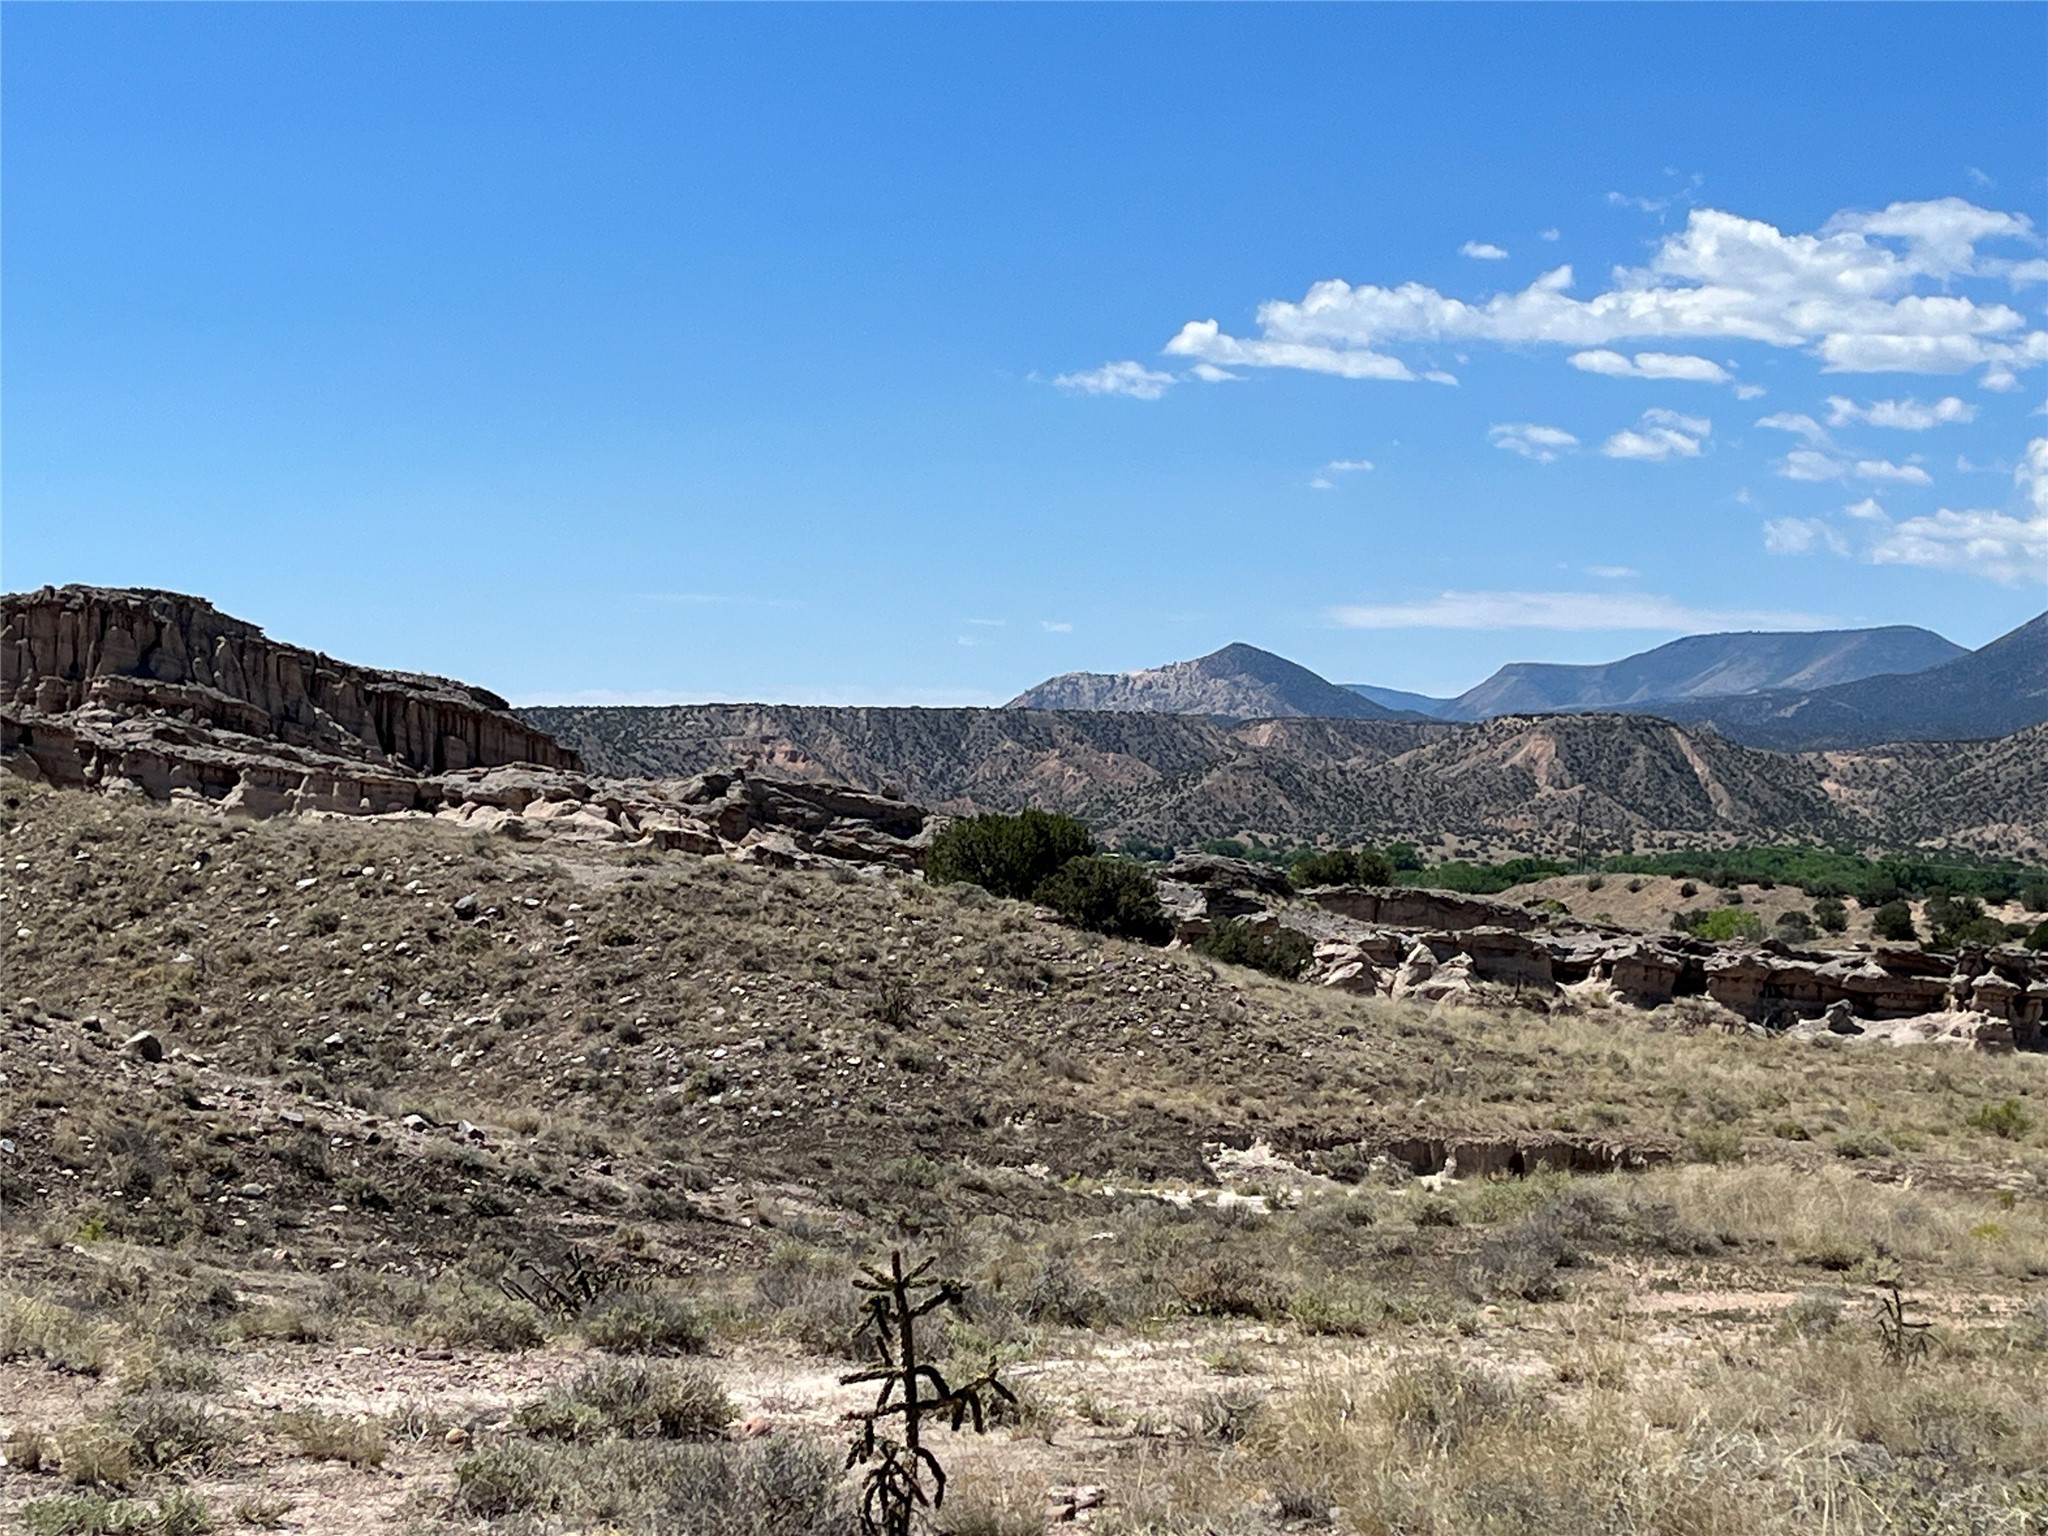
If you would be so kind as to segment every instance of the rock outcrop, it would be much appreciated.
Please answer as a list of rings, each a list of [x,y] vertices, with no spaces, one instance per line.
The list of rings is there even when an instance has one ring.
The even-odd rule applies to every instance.
[[[68,586],[0,597],[0,694],[10,738],[18,731],[33,756],[38,741],[67,738],[92,753],[108,726],[155,716],[317,755],[426,774],[524,761],[563,770],[580,767],[577,753],[510,713],[506,701],[482,689],[436,677],[363,668],[269,639],[260,628],[224,614],[202,599],[169,592]]]
[[[1310,891],[1294,902],[1254,879],[1241,861],[1213,860],[1174,866],[1160,887],[1182,943],[1196,943],[1222,921],[1293,928],[1315,945],[1307,980],[1334,990],[1427,1002],[1603,1000],[1649,1011],[1695,997],[1730,1024],[1895,1043],[1944,1042],[1987,1050],[2047,1048],[2048,958],[2014,945],[1941,953],[1910,945],[1863,946],[1847,951],[1795,949],[1781,942],[1718,944],[1676,935],[1646,935],[1564,920],[1551,923],[1507,903],[1420,888],[1334,887]]]
[[[925,810],[898,799],[793,775],[733,769],[668,780],[592,778],[583,774],[577,754],[509,712],[504,700],[486,690],[440,678],[362,668],[277,642],[199,599],[164,592],[65,587],[0,598],[0,761],[11,774],[57,786],[178,800],[241,816],[308,814],[427,817],[513,837],[641,844],[790,867],[829,862],[918,867],[931,827]]]

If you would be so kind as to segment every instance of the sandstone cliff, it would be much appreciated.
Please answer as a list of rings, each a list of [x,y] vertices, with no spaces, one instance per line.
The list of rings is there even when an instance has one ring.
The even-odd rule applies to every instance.
[[[914,868],[921,862],[929,821],[924,810],[901,800],[807,779],[733,770],[660,780],[587,778],[576,752],[508,712],[505,701],[485,690],[442,678],[362,668],[276,641],[198,598],[168,592],[65,587],[0,598],[0,769],[51,785],[180,801],[246,817],[291,814],[422,816],[515,838],[642,844],[781,866],[836,862]]]

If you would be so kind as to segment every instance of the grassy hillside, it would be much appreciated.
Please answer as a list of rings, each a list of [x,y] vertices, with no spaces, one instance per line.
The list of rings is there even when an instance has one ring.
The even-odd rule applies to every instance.
[[[1096,1489],[1100,1532],[1719,1532],[2017,1530],[2047,1501],[2048,1424],[2036,1386],[2048,1361],[2048,1061],[1752,1040],[1685,1010],[1432,1011],[1294,986],[1198,958],[1084,937],[971,890],[607,849],[532,851],[415,823],[219,822],[179,811],[14,788],[5,798],[8,1001],[0,1010],[1,1514],[36,1532],[131,1530],[845,1532],[843,1460],[855,1264],[899,1245],[971,1283],[968,1308],[931,1337],[949,1371],[1001,1362],[1022,1401],[986,1438],[940,1436],[952,1530],[1023,1534]],[[1872,1310],[1890,1280],[1932,1330],[1925,1356],[1888,1363]],[[1523,1178],[1470,1176],[1518,1147],[1561,1165]],[[1467,1177],[1417,1178],[1450,1150]]]

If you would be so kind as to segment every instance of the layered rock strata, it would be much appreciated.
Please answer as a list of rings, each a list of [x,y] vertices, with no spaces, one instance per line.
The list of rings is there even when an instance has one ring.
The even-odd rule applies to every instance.
[[[439,678],[361,668],[278,642],[201,600],[170,593],[66,587],[0,598],[0,764],[16,776],[53,785],[190,803],[240,815],[422,816],[520,838],[636,843],[790,867],[826,862],[918,867],[931,825],[924,810],[899,800],[813,779],[735,769],[669,780],[600,779],[581,774],[577,754],[509,713],[505,701],[483,689]]]

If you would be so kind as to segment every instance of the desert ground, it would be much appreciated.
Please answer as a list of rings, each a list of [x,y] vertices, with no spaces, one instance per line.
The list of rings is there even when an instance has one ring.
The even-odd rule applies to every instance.
[[[922,1324],[924,1346],[955,1382],[993,1367],[1015,1393],[981,1433],[927,1430],[950,1479],[932,1528],[958,1532],[2037,1532],[2048,1519],[2048,1057],[1757,1038],[1689,1007],[1431,1008],[1326,990],[1066,929],[1024,905],[886,872],[776,870],[618,846],[524,845],[417,821],[229,820],[187,809],[9,786],[3,804],[8,993],[0,1029],[0,1512],[28,1532],[818,1532],[857,1528],[847,1415],[864,1405],[854,1276],[899,1250],[966,1288]],[[1652,926],[1674,893],[1572,877],[1544,893]]]

